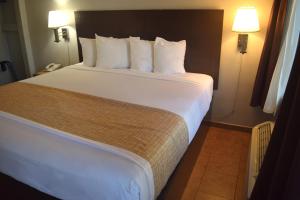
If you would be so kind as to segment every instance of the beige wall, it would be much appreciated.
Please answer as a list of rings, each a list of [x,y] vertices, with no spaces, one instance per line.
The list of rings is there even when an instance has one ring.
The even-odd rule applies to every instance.
[[[47,28],[47,16],[49,10],[65,9],[70,10],[105,10],[140,9],[198,9],[202,8],[209,9],[225,9],[224,24],[222,43],[220,78],[219,89],[215,92],[211,111],[207,118],[212,121],[251,126],[265,120],[269,117],[261,112],[259,109],[255,109],[249,106],[253,85],[263,44],[270,11],[273,0],[254,0],[250,1],[234,0],[141,0],[42,0],[26,0],[29,28],[31,35],[31,39],[35,64],[38,69],[51,62],[62,63],[68,65],[68,46],[69,44],[71,63],[78,62],[76,33],[73,27],[70,28],[71,40],[67,46],[65,42],[53,43],[53,32]],[[242,66],[239,86],[237,88],[239,67],[241,60],[241,54],[236,50],[237,34],[231,31],[234,16],[236,9],[241,6],[254,6],[257,8],[261,25],[261,31],[249,35],[248,53],[243,56],[242,61]],[[235,96],[235,91],[238,88],[238,95],[235,111],[232,112]]]

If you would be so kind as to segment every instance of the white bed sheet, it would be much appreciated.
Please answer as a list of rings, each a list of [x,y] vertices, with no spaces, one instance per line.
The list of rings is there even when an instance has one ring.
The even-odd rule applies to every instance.
[[[83,139],[6,113],[0,112],[0,171],[13,177],[44,192],[57,197],[67,199],[154,199],[154,191],[152,171],[148,162],[136,155],[121,149]],[[189,134],[189,142],[191,142],[203,118],[208,111],[212,96],[213,88],[213,80],[209,75],[188,73],[184,74],[166,75],[124,70],[105,70],[87,67],[81,64],[77,64],[49,73],[22,81],[24,82],[53,87],[92,95],[167,110],[182,116],[187,125]],[[59,185],[56,180],[60,180]]]

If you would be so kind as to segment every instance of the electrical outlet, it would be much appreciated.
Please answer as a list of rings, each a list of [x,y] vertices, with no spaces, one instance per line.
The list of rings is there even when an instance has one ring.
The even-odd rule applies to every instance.
[[[2,62],[0,64],[0,71],[3,72],[7,70],[7,68],[6,63]]]

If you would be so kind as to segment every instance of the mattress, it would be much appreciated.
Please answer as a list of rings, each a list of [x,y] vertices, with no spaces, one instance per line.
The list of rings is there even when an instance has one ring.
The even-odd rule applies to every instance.
[[[109,145],[96,143],[28,120],[6,113],[0,112],[0,171],[45,193],[64,199],[153,199],[153,180],[152,173],[149,163],[132,153]],[[182,117],[186,123],[189,135],[189,142],[191,142],[198,129],[203,118],[208,111],[212,96],[213,88],[213,82],[211,77],[203,74],[195,74],[191,73],[167,75],[126,70],[108,70],[86,67],[80,63],[50,73],[25,80],[23,82],[57,88],[130,103],[158,108],[172,112]]]

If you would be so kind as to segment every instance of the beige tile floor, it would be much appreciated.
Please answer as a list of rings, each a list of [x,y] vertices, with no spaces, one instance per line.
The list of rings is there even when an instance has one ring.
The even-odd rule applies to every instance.
[[[213,127],[209,127],[206,138],[190,177],[181,199],[188,200],[242,200],[246,199],[246,176],[248,153],[250,141],[250,134],[248,133]]]

